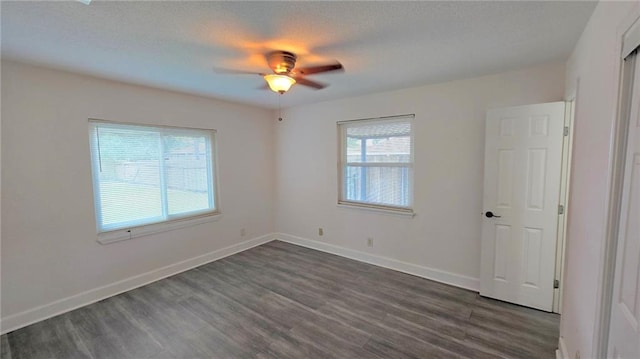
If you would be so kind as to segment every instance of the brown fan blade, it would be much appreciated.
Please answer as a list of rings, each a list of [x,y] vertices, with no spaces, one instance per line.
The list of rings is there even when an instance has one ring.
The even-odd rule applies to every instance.
[[[295,72],[302,75],[307,75],[325,72],[335,71],[339,70],[343,70],[343,66],[339,63],[334,63],[336,64],[331,64],[314,66],[299,68],[295,68]]]
[[[258,75],[263,76],[266,74],[257,72],[242,70],[233,69],[223,68],[214,67],[213,69],[216,73],[223,74],[243,74]]]
[[[322,89],[326,87],[327,85],[318,82],[312,81],[302,77],[293,77],[296,81],[296,83],[305,86],[311,87],[315,89]]]

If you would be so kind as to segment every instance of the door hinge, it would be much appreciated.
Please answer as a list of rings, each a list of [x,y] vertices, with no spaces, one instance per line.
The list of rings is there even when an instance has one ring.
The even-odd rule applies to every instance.
[[[554,289],[560,288],[559,287],[559,283],[560,283],[558,279],[555,279],[554,282],[554,287],[553,285]]]
[[[559,206],[558,204],[558,214],[560,215],[564,214],[564,209],[565,211],[564,205],[560,204]]]
[[[567,126],[565,126],[563,131],[563,135],[566,136],[570,135],[569,134],[569,127]]]

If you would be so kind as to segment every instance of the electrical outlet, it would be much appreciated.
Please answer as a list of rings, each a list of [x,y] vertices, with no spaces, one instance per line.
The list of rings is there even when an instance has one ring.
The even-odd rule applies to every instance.
[[[319,227],[321,228],[318,228],[318,234],[319,236],[323,236],[324,233],[323,228]]]
[[[246,233],[245,228],[241,228],[240,231],[240,236],[243,237],[247,234]]]
[[[373,239],[372,237],[368,237],[367,240],[367,246],[369,247],[373,247]]]

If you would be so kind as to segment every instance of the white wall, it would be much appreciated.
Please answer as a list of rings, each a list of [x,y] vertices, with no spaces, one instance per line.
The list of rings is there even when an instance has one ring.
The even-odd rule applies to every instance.
[[[599,281],[602,274],[606,215],[605,205],[608,189],[607,180],[609,164],[609,153],[612,127],[616,114],[618,88],[621,35],[626,25],[630,25],[630,19],[639,16],[639,1],[626,2],[603,2],[599,3],[567,63],[566,89],[568,97],[577,92],[570,198],[568,206],[568,233],[566,253],[566,266],[561,327],[561,337],[569,358],[574,358],[576,351],[580,351],[582,358],[594,358],[595,326]]]
[[[457,284],[472,282],[477,287],[480,268],[480,239],[482,202],[485,112],[488,108],[558,101],[564,98],[564,64],[549,64],[543,66],[482,77],[291,108],[283,112],[284,121],[276,124],[276,227],[279,232],[331,244],[449,273]],[[337,208],[337,138],[336,121],[403,114],[415,113],[415,165],[414,208],[417,215],[413,218],[382,214],[360,209]],[[370,249],[366,244],[366,237],[374,237],[374,246]],[[318,227],[324,227],[324,237],[318,236]]]
[[[73,295],[188,259],[253,238],[273,232],[274,153],[273,118],[271,111],[232,103],[131,85],[9,62],[2,62],[2,205],[5,209],[2,213],[2,319],[13,316]],[[96,242],[87,118],[95,118],[119,121],[216,129],[219,154],[220,207],[223,214],[218,221],[106,245],[101,245]],[[240,228],[246,228],[246,237],[240,238]]]

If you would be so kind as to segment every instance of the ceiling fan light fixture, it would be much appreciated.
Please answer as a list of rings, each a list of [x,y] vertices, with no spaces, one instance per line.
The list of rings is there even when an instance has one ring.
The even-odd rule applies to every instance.
[[[278,74],[269,74],[264,76],[264,78],[268,84],[269,88],[273,91],[282,94],[286,92],[290,89],[292,85],[296,83],[296,80],[290,76]]]

